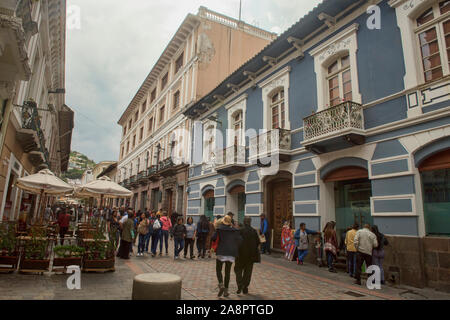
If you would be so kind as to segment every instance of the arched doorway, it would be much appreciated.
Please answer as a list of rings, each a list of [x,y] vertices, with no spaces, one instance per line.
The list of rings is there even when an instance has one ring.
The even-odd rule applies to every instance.
[[[264,211],[269,222],[269,226],[273,232],[272,236],[273,248],[277,249],[281,249],[281,234],[284,221],[289,221],[293,227],[294,225],[293,210],[293,199],[292,176],[290,172],[281,171],[275,176],[268,177],[264,182],[265,184],[265,200]]]
[[[423,195],[423,200],[426,235],[450,236],[450,154],[450,149],[448,149],[434,154],[423,160],[419,165],[419,169],[421,176]]]
[[[208,216],[212,222],[214,219],[214,209],[215,203],[214,190],[212,186],[208,186],[202,190],[203,200],[203,213],[207,218]]]
[[[244,181],[240,180],[236,180],[229,184],[227,188],[227,211],[230,211],[237,215],[239,224],[242,224],[245,217],[245,206],[246,202],[245,185]]]
[[[353,161],[341,161],[333,169],[333,164],[330,165],[331,169],[321,169],[322,179],[326,184],[332,184],[334,192],[335,220],[336,224],[336,232],[339,240],[348,227],[356,223],[360,226],[367,224],[373,225],[373,218],[371,212],[371,204],[370,199],[372,195],[372,189],[371,182],[368,175],[367,164],[364,160],[358,159],[353,159]],[[348,163],[352,165],[344,165]]]

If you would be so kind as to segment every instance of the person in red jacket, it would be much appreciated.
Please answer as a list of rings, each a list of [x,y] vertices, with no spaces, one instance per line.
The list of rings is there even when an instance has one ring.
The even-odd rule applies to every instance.
[[[65,234],[66,234],[68,230],[71,217],[69,213],[67,213],[66,209],[63,209],[61,213],[60,213],[58,217],[58,221],[60,237],[60,244],[63,245],[64,241]]]

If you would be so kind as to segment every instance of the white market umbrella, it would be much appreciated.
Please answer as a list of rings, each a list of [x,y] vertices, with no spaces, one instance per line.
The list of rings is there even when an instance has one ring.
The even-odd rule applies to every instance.
[[[134,194],[129,190],[112,181],[109,177],[103,176],[98,179],[88,183],[80,187],[75,187],[75,195],[78,197],[100,197],[100,208],[103,204],[103,198],[129,198]]]
[[[73,192],[74,188],[55,175],[48,169],[44,169],[35,174],[24,177],[18,179],[16,186],[28,192],[40,194],[42,192],[46,194],[57,195],[65,194]]]
[[[21,189],[31,193],[40,194],[40,199],[39,203],[38,212],[40,213],[41,206],[44,196],[49,195],[59,195],[68,193],[73,192],[74,188],[55,175],[54,173],[47,169],[44,169],[35,174],[24,177],[18,179],[16,186]]]

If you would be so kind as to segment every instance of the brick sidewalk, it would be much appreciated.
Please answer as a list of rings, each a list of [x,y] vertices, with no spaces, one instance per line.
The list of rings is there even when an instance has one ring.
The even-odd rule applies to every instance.
[[[165,272],[177,274],[182,277],[182,299],[217,299],[217,284],[214,259],[174,260],[171,248],[169,256],[155,257],[148,256],[140,257],[133,256],[130,260],[125,261],[120,259],[116,260],[116,271],[108,273],[82,273],[81,290],[67,290],[66,285],[67,275],[58,275],[47,273],[43,275],[0,274],[0,298],[5,300],[12,299],[86,299],[90,300],[105,299],[130,299],[133,279],[136,274],[151,272]],[[369,290],[363,286],[355,286],[346,274],[332,274],[323,269],[310,265],[299,266],[276,255],[264,256],[261,264],[255,264],[249,295],[236,295],[236,284],[233,269],[231,274],[230,287],[230,300],[277,300],[281,299],[290,300],[363,300],[402,299],[402,289],[393,288],[384,286],[382,290]],[[405,298],[414,299],[427,297],[413,296]],[[449,300],[450,295],[441,295]]]

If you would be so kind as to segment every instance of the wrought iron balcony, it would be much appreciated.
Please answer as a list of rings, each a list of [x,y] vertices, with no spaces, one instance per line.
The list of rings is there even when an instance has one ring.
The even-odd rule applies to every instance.
[[[147,170],[143,170],[145,171],[140,171],[137,176],[137,181],[142,185],[143,185],[148,181],[147,176]]]
[[[217,172],[226,175],[245,171],[246,159],[246,146],[239,146],[235,145],[228,148],[221,150],[217,150],[217,156],[215,160],[215,168]]]
[[[131,176],[129,180],[130,186],[134,188],[138,186],[139,184],[137,178],[137,177],[138,176],[135,175]]]
[[[174,169],[175,165],[171,158],[167,158],[159,163],[158,173],[162,176],[165,177],[170,176],[174,174],[176,170]]]
[[[128,189],[129,187],[129,179],[124,179],[121,184],[123,187]]]
[[[303,146],[307,149],[318,154],[327,152],[327,148],[332,144],[343,142],[350,145],[360,145],[364,143],[365,139],[364,118],[362,105],[348,101],[314,114],[304,119],[304,137]]]
[[[261,162],[267,162],[259,160],[275,156],[279,156],[279,160],[284,162],[290,160],[291,138],[291,134],[290,130],[282,129],[274,129],[252,138],[250,140],[250,152],[249,161],[255,162],[259,165],[261,165]]]
[[[22,128],[17,131],[16,137],[24,151],[30,154],[30,160],[34,166],[38,166],[45,163],[50,168],[49,153],[45,145],[45,139],[43,131],[41,129],[41,124],[36,102],[27,100],[21,108],[22,124]]]
[[[149,167],[147,171],[147,176],[150,181],[157,181],[159,179],[159,175],[157,174],[158,170],[158,166],[157,165],[153,165]]]

